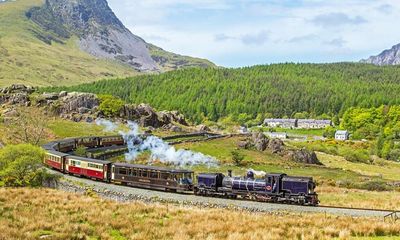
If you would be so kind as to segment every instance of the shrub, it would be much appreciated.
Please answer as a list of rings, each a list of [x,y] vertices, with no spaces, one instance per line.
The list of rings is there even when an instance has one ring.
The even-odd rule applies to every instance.
[[[236,165],[238,166],[242,164],[242,162],[244,159],[244,155],[239,152],[240,151],[234,150],[232,152],[231,150],[232,159],[235,164]]]
[[[3,186],[13,187],[32,186],[41,186],[44,180],[48,179],[50,177],[42,167],[42,160],[44,157],[44,151],[39,147],[27,144],[22,144],[18,145],[9,145],[4,148],[0,150],[0,185]]]
[[[111,95],[99,95],[100,103],[99,108],[100,112],[101,110],[105,116],[109,117],[113,117],[117,115],[120,112],[124,105],[124,101]]]
[[[384,182],[374,180],[376,181],[369,181],[361,184],[360,187],[362,189],[368,190],[371,191],[386,191],[391,190],[391,187]]]

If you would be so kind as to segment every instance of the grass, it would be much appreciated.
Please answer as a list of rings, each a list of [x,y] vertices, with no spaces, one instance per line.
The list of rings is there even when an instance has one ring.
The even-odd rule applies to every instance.
[[[337,168],[345,170],[349,170],[363,175],[372,176],[376,176],[385,179],[396,181],[400,181],[400,173],[399,175],[400,167],[400,163],[381,159],[374,164],[357,163],[346,161],[342,156],[336,156],[324,153],[317,153],[318,159],[326,166],[332,168]]]
[[[34,35],[33,30],[45,35],[49,33],[44,31],[26,17],[25,12],[34,6],[40,6],[45,1],[39,0],[19,0],[0,4],[0,86],[4,86],[16,83],[22,83],[37,86],[49,86],[70,85],[90,82],[110,77],[115,77],[132,76],[137,74],[133,69],[128,66],[123,65],[115,61],[101,60],[94,57],[80,50],[76,43],[78,39],[74,38],[64,41],[64,44],[54,42],[50,45],[43,42]]]
[[[67,138],[71,137],[90,136],[95,136],[114,135],[118,133],[114,132],[107,132],[103,131],[104,128],[93,123],[79,122],[79,123],[67,120],[63,120],[56,118],[58,119],[51,120],[48,127],[54,134],[57,139]]]
[[[186,143],[177,145],[178,148],[188,149],[206,154],[214,157],[218,159],[222,165],[219,169],[213,169],[225,172],[228,169],[233,169],[238,174],[244,174],[249,168],[253,168],[257,170],[262,170],[268,172],[283,172],[292,175],[301,175],[312,176],[318,181],[320,185],[330,185],[334,184],[338,181],[345,181],[345,180],[357,182],[365,181],[368,179],[381,179],[373,176],[364,176],[353,171],[334,168],[327,166],[307,165],[293,162],[279,155],[271,153],[267,151],[263,152],[253,150],[239,149],[237,150],[245,156],[244,161],[244,166],[233,166],[231,152],[233,149],[237,149],[237,142],[243,138],[237,137],[232,138],[225,138],[203,142],[191,143]],[[210,171],[202,167],[195,167],[196,170],[201,171]]]
[[[341,216],[333,216],[322,214],[288,213],[284,212],[276,213],[252,213],[243,211],[176,206],[172,205],[133,203],[120,203],[103,200],[98,198],[65,193],[47,189],[8,189],[0,188],[0,239],[23,239],[30,240],[44,235],[52,239],[197,239],[328,239],[348,239],[352,237],[392,237],[400,235],[400,224],[388,222],[375,218],[356,218]]]

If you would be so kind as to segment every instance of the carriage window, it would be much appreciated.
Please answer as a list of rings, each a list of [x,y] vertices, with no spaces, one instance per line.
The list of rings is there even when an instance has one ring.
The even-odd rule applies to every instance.
[[[158,173],[156,172],[152,172],[154,171],[150,172],[150,178],[158,178]]]
[[[161,173],[160,176],[161,179],[166,179],[164,180],[170,179],[170,174],[168,173]]]
[[[127,175],[127,170],[123,168],[120,168],[119,170],[119,174],[123,175]]]
[[[131,172],[132,177],[133,176],[137,176],[137,170],[136,169],[132,169]]]
[[[88,162],[88,167],[92,168],[101,169],[102,169],[102,166],[100,165],[89,163]]]
[[[140,176],[144,177],[148,177],[148,172],[146,170],[142,170],[142,175]]]
[[[79,166],[82,164],[78,161],[71,160],[71,166]]]

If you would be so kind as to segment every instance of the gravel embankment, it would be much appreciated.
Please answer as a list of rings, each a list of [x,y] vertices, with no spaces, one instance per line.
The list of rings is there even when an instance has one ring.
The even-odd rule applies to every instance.
[[[266,203],[250,201],[225,199],[221,198],[214,198],[197,196],[189,194],[180,194],[136,188],[106,183],[68,175],[63,175],[62,179],[58,185],[58,189],[71,192],[83,193],[89,190],[94,192],[102,198],[110,199],[123,202],[139,200],[145,202],[151,202],[172,203],[185,206],[224,208],[245,210],[255,212],[292,212],[315,213],[323,213],[337,215],[344,215],[356,217],[383,217],[392,212],[388,211],[364,210],[336,208],[314,207]],[[50,171],[53,173],[61,173]]]

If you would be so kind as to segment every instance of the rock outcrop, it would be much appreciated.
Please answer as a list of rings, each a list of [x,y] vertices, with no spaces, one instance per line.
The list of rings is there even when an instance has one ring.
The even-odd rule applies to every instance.
[[[370,63],[372,64],[381,66],[386,65],[399,65],[400,63],[400,44],[394,45],[391,49],[385,50],[383,52],[376,56],[372,56],[367,59],[363,60],[360,61],[363,63]]]
[[[53,113],[58,115],[63,118],[78,122],[83,121],[90,122],[99,117],[104,117],[104,113],[100,110],[100,100],[95,94],[89,93],[72,92],[70,93],[63,91],[59,93],[45,93],[33,96],[31,100],[31,95],[35,90],[34,88],[18,84],[12,86],[0,89],[0,105],[8,106],[3,113],[4,116],[12,116],[14,112],[14,106],[28,106],[33,103],[35,107],[43,107]],[[164,111],[156,112],[151,106],[147,104],[134,105],[130,104],[125,104],[121,109],[119,113],[116,117],[126,120],[137,121],[142,127],[163,128],[173,131],[179,132],[183,130],[174,124],[188,126],[185,116],[177,111]]]
[[[296,162],[310,164],[322,165],[323,164],[319,161],[315,152],[304,149],[300,149],[302,150],[288,150],[286,155],[292,160]]]
[[[0,89],[0,104],[17,105],[23,106],[27,106],[30,105],[29,94],[33,93],[35,90],[34,88],[20,84],[14,84],[9,87],[4,88]]]
[[[262,133],[253,133],[252,136],[238,142],[237,146],[240,148],[249,149],[255,149],[262,152],[266,151],[288,158],[293,161],[300,163],[322,165],[319,161],[315,152],[304,149],[290,149],[285,146],[284,142],[280,139],[269,139]]]

